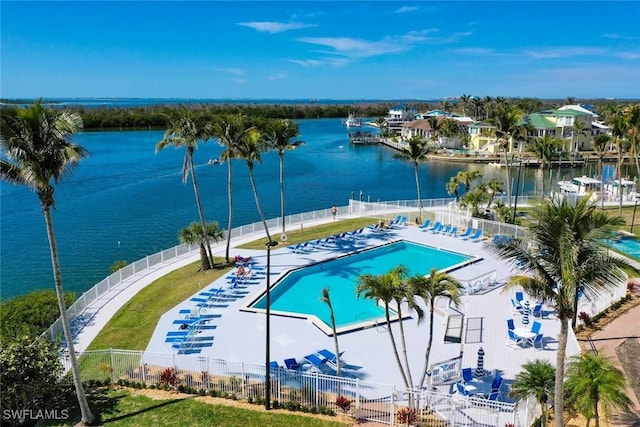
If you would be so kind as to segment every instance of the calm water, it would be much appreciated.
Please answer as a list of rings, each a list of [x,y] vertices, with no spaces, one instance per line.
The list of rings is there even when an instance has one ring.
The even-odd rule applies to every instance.
[[[283,278],[271,292],[271,308],[277,311],[290,312],[315,315],[330,327],[330,313],[327,306],[319,297],[323,288],[329,288],[337,327],[342,327],[384,316],[384,311],[376,302],[356,296],[355,289],[357,275],[368,273],[375,275],[386,273],[400,264],[408,268],[410,276],[428,274],[434,266],[439,270],[456,265],[468,259],[468,256],[408,242],[400,242],[322,263],[292,273]],[[253,304],[257,308],[266,308],[266,297]],[[318,295],[318,298],[308,298],[309,295]]]
[[[87,132],[76,135],[74,140],[88,149],[92,155],[80,164],[71,178],[59,185],[55,195],[57,209],[52,214],[59,250],[64,289],[80,294],[109,274],[109,266],[121,258],[131,262],[158,251],[178,244],[178,230],[198,218],[191,181],[182,185],[180,171],[184,152],[170,148],[154,155],[155,144],[162,136],[163,131],[125,131],[121,132]],[[364,192],[365,200],[416,199],[413,166],[408,162],[393,158],[393,150],[380,146],[353,146],[349,144],[346,130],[339,119],[300,120],[301,138],[308,144],[285,154],[285,185],[288,214],[347,204],[352,193]],[[54,287],[44,221],[37,196],[24,188],[1,183],[0,210],[1,263],[0,296],[6,298],[38,289]],[[218,157],[222,147],[210,141],[196,151],[197,172],[206,220],[216,220],[226,229],[227,207],[227,165],[207,165],[208,159]],[[420,166],[422,198],[448,197],[444,184],[460,170],[470,168],[479,169],[485,178],[504,176],[504,171],[487,166],[458,164],[432,161]],[[261,201],[268,218],[279,216],[278,156],[269,152],[255,170]],[[234,161],[235,226],[258,221],[246,165],[243,161]],[[535,185],[532,178],[536,172],[531,170],[523,181],[525,192],[532,192]],[[561,172],[569,177],[582,172],[568,169]]]

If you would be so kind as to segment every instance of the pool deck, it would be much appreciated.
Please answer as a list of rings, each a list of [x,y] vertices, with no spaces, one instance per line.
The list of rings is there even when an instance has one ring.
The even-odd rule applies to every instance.
[[[502,284],[513,272],[511,265],[492,254],[489,241],[471,241],[421,230],[417,227],[409,225],[381,232],[366,229],[361,235],[339,240],[325,248],[318,248],[302,253],[294,253],[286,247],[278,246],[271,253],[271,283],[273,284],[289,270],[395,240],[408,240],[477,257],[482,259],[450,273],[463,282],[474,284],[473,292],[464,296],[458,310],[466,315],[460,343],[445,342],[446,319],[441,309],[434,314],[434,338],[429,365],[457,357],[462,353],[462,367],[476,368],[479,347],[484,349],[484,367],[489,377],[500,372],[508,386],[525,363],[535,359],[546,359],[555,365],[557,342],[560,324],[547,307],[545,317],[533,319],[541,322],[544,336],[544,349],[540,350],[529,347],[513,349],[505,344],[507,319],[513,318],[517,327],[521,326],[521,316],[512,314],[510,301],[514,291],[503,292]],[[202,344],[193,354],[199,356],[264,365],[265,345],[265,314],[239,310],[263,292],[266,286],[266,250],[234,250],[233,254],[251,256],[256,263],[255,274],[249,282],[216,301],[208,300],[212,306],[201,312],[211,316],[197,335]],[[376,326],[339,335],[340,351],[344,351],[343,360],[349,364],[351,369],[343,370],[343,375],[377,383],[403,385],[391,346],[388,332],[383,322]],[[271,334],[270,359],[283,364],[284,359],[295,358],[300,362],[304,362],[304,356],[324,348],[334,351],[333,337],[327,335],[307,320],[271,315]],[[414,384],[419,382],[423,369],[429,322],[428,316],[419,325],[415,317],[404,320],[408,356]],[[177,352],[165,340],[169,332],[179,332],[179,326],[173,321],[185,319],[187,313],[198,304],[189,299],[163,314],[145,351],[159,353]],[[578,354],[581,349],[571,330],[567,348],[567,357]],[[222,277],[203,289],[225,288],[227,279]],[[492,279],[481,284],[475,279],[484,275]],[[397,339],[399,335],[398,322],[391,325]]]

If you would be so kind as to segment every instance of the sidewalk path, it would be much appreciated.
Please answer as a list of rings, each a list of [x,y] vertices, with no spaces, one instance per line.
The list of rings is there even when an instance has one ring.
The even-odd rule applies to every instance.
[[[628,339],[640,339],[640,306],[637,306],[609,324],[600,332],[592,338],[599,353],[612,358],[615,364],[620,368],[623,368],[615,350]],[[640,396],[636,396],[631,388],[627,388],[627,393],[632,401],[632,407],[633,415],[629,416],[622,414],[614,414],[612,421],[614,426],[625,427],[640,427]],[[640,290],[636,285],[634,292],[640,296]]]

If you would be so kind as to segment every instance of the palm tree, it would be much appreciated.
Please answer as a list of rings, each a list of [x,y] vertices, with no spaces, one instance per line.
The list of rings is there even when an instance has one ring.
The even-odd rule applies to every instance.
[[[479,208],[481,204],[483,204],[488,201],[491,197],[483,183],[479,186],[474,188],[470,191],[465,193],[461,198],[460,203],[460,207],[463,208],[471,207],[472,216],[477,217],[481,216]]]
[[[616,285],[623,279],[624,272],[618,267],[624,263],[612,257],[595,241],[609,234],[611,227],[622,223],[621,217],[610,217],[605,212],[597,210],[596,205],[587,198],[580,199],[575,205],[570,205],[566,198],[552,197],[533,209],[529,226],[530,242],[516,241],[512,244],[499,246],[495,249],[501,257],[511,260],[531,274],[513,275],[505,288],[522,287],[533,297],[545,300],[555,308],[560,325],[560,329],[556,359],[556,375],[554,395],[554,406],[557,410],[556,417],[556,427],[562,427],[563,421],[564,376],[566,348],[570,321],[575,321],[580,289],[589,298],[593,298],[598,292]]]
[[[433,268],[428,276],[413,276],[408,279],[408,284],[413,294],[422,298],[429,309],[429,333],[427,347],[425,353],[425,361],[419,388],[423,387],[426,379],[431,348],[432,349],[435,302],[436,298],[440,297],[449,298],[455,305],[459,304],[461,295],[462,287],[458,280],[446,273],[442,272],[438,272],[437,268]]]
[[[606,419],[610,418],[611,409],[619,409],[629,414],[632,403],[626,392],[626,382],[624,374],[616,368],[610,359],[601,355],[590,353],[584,353],[578,356],[574,356],[568,365],[566,385],[569,398],[580,412],[587,418],[587,427],[589,427],[591,419],[595,417],[595,426],[600,427],[600,406],[604,409]]]
[[[375,121],[376,124],[380,130],[380,135],[384,137],[385,135],[386,137],[386,131],[385,129],[386,125],[386,121],[385,117],[379,116]]]
[[[598,171],[600,177],[601,197],[601,208],[604,209],[604,199],[603,195],[604,187],[604,168],[603,161],[608,149],[611,139],[610,135],[604,134],[600,134],[595,137],[592,146],[598,160]]]
[[[619,206],[618,215],[622,216],[622,173],[624,154],[628,148],[626,120],[621,111],[619,111],[611,118],[611,131],[618,154],[617,174],[618,184],[618,190]]]
[[[487,204],[487,209],[490,209],[494,199],[496,193],[504,193],[503,185],[502,181],[501,181],[496,178],[491,178],[489,181],[484,183],[485,189],[490,194],[489,200]]]
[[[191,174],[198,213],[202,229],[202,233],[210,262],[209,265],[213,264],[213,255],[206,231],[207,228],[199,191],[195,170],[195,166],[193,157],[194,152],[197,148],[199,139],[208,140],[209,131],[208,126],[198,126],[190,116],[188,110],[184,109],[175,116],[169,118],[169,125],[162,139],[156,144],[155,151],[157,153],[167,147],[172,146],[176,148],[185,148],[185,154],[182,169],[182,180],[185,184],[187,180],[190,173]]]
[[[333,333],[335,350],[336,358],[336,373],[339,378],[341,375],[341,368],[340,353],[338,341],[338,337],[336,329],[336,325],[334,312],[330,297],[329,290],[328,288],[323,288],[321,291],[322,295],[320,299],[322,302],[326,303],[330,311],[330,319]]]
[[[533,395],[541,407],[542,417],[541,415],[542,427],[547,426],[548,414],[548,408],[549,398],[553,395],[553,391],[555,378],[555,369],[550,362],[538,359],[531,362],[527,362],[522,366],[522,370],[515,376],[515,380],[511,387],[510,395],[517,399],[523,399]]]
[[[424,140],[417,136],[414,136],[408,140],[408,150],[399,152],[395,156],[399,158],[407,159],[412,161],[414,168],[414,172],[417,192],[417,196],[419,211],[419,215],[420,223],[422,220],[422,213],[423,205],[422,207],[419,173],[419,161],[424,159],[429,151],[429,147]]]
[[[474,109],[475,114],[474,119],[476,120],[480,120],[480,113],[483,109],[483,107],[484,103],[480,97],[474,97],[471,102],[472,102]]]
[[[390,317],[390,304],[396,295],[396,291],[394,283],[396,279],[389,273],[375,276],[369,273],[358,276],[357,280],[356,293],[358,297],[363,296],[364,298],[376,301],[381,300],[384,306],[386,324],[395,358],[403,380],[405,387],[410,388],[407,374],[400,359],[395,338],[393,332]]]
[[[233,179],[232,167],[233,159],[237,157],[237,147],[240,141],[244,138],[248,128],[246,127],[242,116],[224,115],[215,118],[211,131],[212,134],[224,148],[220,158],[226,162],[228,175],[227,180],[228,206],[228,219],[227,230],[231,231],[233,220],[233,192],[232,177]],[[225,256],[227,264],[230,260],[230,247],[231,233],[227,231],[227,238]]]
[[[465,194],[471,190],[471,185],[473,181],[482,177],[482,175],[479,171],[475,170],[468,170],[466,171],[459,171],[456,176],[458,180],[463,184],[465,189]]]
[[[624,115],[627,128],[627,136],[629,140],[630,152],[633,154],[638,176],[640,177],[640,107],[640,103],[629,107],[624,110]]]
[[[249,176],[253,191],[255,203],[260,217],[263,224],[268,241],[272,240],[269,232],[264,213],[261,206],[254,174],[255,162],[261,163],[261,154],[265,151],[267,147],[262,134],[257,127],[252,126],[247,128],[242,139],[238,140],[235,148],[237,157],[245,160],[249,172]]]
[[[201,264],[201,271],[205,271],[212,268],[205,246],[205,242],[218,242],[222,240],[224,235],[224,231],[218,228],[217,222],[213,221],[206,224],[207,238],[204,238],[201,225],[197,222],[193,222],[188,226],[180,230],[179,235],[179,240],[181,244],[190,245],[198,244],[200,246]]]
[[[76,132],[82,129],[82,119],[75,113],[63,112],[44,108],[40,100],[29,107],[9,113],[3,112],[0,124],[0,147],[6,159],[0,159],[0,178],[9,183],[23,185],[34,191],[38,196],[45,221],[50,250],[54,281],[65,341],[66,341],[76,394],[80,409],[82,422],[89,424],[95,420],[89,407],[83,387],[65,302],[58,253],[51,212],[51,208],[55,208],[54,192],[57,184],[64,178],[69,177],[76,166],[88,153],[84,148],[69,141],[70,137]]]
[[[465,94],[464,94],[460,96],[460,102],[462,107],[463,113],[463,115],[467,116],[467,109],[472,98],[471,95]]]
[[[285,151],[295,149],[306,142],[300,141],[291,142],[291,139],[296,138],[299,134],[299,129],[297,123],[284,119],[274,119],[268,121],[263,131],[267,146],[276,151],[279,157],[279,176],[282,229],[282,234],[286,239],[285,218],[285,204],[284,181],[284,155]]]
[[[540,162],[540,169],[542,172],[542,184],[541,189],[542,197],[543,199],[545,194],[544,189],[545,175],[544,171],[551,163],[556,154],[558,148],[560,147],[561,141],[548,133],[541,138],[536,138],[528,144],[528,150],[533,153]]]
[[[459,201],[459,188],[461,184],[460,180],[457,176],[453,176],[446,185],[446,189],[449,195],[450,194],[454,194],[456,203]]]
[[[572,128],[572,147],[570,151],[575,152],[579,151],[578,147],[578,143],[575,137],[581,135],[586,137],[591,131],[591,127],[587,123],[577,120],[577,118],[574,118],[574,122]]]
[[[510,207],[511,205],[511,182],[509,157],[510,145],[512,136],[518,131],[519,126],[519,122],[523,115],[522,111],[516,108],[507,105],[497,110],[495,116],[489,120],[496,128],[495,130],[497,141],[504,153],[506,169],[506,178],[507,202]]]

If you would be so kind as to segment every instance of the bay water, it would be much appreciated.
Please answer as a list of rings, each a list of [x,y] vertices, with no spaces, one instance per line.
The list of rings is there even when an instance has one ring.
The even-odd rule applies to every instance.
[[[145,131],[82,132],[74,136],[74,142],[83,146],[92,154],[78,165],[71,177],[59,184],[55,193],[56,209],[52,211],[54,227],[58,245],[64,288],[79,295],[110,274],[109,268],[117,259],[131,262],[178,244],[178,231],[198,218],[191,179],[184,185],[180,177],[184,151],[171,148],[155,153],[155,144],[162,138],[163,130]],[[411,162],[396,158],[394,150],[380,145],[356,146],[349,143],[347,130],[340,119],[313,119],[298,121],[304,145],[285,154],[285,185],[287,214],[345,205],[353,194],[370,201],[416,199],[414,171]],[[37,289],[53,288],[53,276],[45,226],[37,195],[26,188],[3,183],[0,189],[0,298],[5,299]],[[223,148],[214,141],[200,144],[195,154],[196,169],[206,220],[216,220],[223,229],[227,227],[227,164],[208,164],[208,160],[218,158]],[[444,184],[460,170],[475,169],[480,171],[485,179],[505,177],[505,170],[485,165],[473,165],[431,160],[420,165],[422,198],[449,197]],[[264,154],[262,163],[255,166],[255,174],[261,203],[267,218],[280,216],[278,157],[274,152]],[[245,161],[233,160],[234,226],[259,221]],[[538,171],[525,169],[522,183],[525,193],[530,194],[535,190]],[[555,172],[560,178],[580,175],[589,171],[565,169]]]

